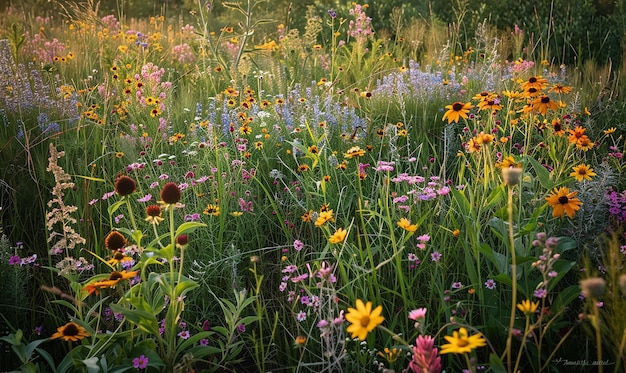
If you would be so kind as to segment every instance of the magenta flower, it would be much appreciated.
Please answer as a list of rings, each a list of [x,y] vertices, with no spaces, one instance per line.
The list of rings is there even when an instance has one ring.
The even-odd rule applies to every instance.
[[[143,369],[147,368],[149,360],[148,359],[148,358],[143,355],[140,355],[140,356],[133,359],[133,367],[136,369]]]
[[[416,340],[416,345],[413,349],[413,354],[412,359],[409,363],[409,369],[415,373],[427,372],[432,373],[441,373],[441,359],[438,355],[438,351],[436,347],[434,347],[434,339],[430,336],[423,336],[419,335]]]

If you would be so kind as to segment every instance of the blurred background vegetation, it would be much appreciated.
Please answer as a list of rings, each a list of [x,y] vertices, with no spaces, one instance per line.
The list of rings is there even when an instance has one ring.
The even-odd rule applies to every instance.
[[[552,62],[578,65],[589,60],[601,65],[607,63],[619,66],[626,43],[626,6],[623,1],[609,0],[539,0],[517,1],[485,0],[363,0],[356,2],[369,7],[367,11],[378,34],[393,38],[396,30],[415,22],[447,24],[455,34],[461,35],[460,46],[462,50],[476,42],[474,30],[482,23],[506,32],[514,30],[516,25],[523,30],[527,38],[544,48],[541,54],[552,58]],[[101,16],[112,14],[119,19],[138,18],[161,15],[167,18],[193,22],[193,12],[200,6],[211,8],[216,20],[228,24],[233,24],[233,12],[228,12],[222,1],[202,0],[103,0],[94,2]],[[306,24],[307,10],[315,10],[317,14],[323,14],[330,9],[348,9],[353,2],[344,0],[284,0],[258,1],[255,11],[258,18],[265,18],[272,21],[265,26],[267,33],[257,33],[256,37],[271,36],[278,24],[302,30]],[[60,17],[72,1],[62,0],[0,0],[0,12],[10,6],[19,13],[40,16]],[[235,0],[228,3],[247,3],[247,0]]]

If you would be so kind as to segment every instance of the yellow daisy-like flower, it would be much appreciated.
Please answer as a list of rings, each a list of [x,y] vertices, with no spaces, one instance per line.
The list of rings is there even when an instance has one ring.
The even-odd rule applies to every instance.
[[[463,118],[467,119],[470,109],[474,106],[469,103],[456,102],[452,104],[445,107],[448,111],[443,115],[442,120],[443,122],[447,119],[449,124],[453,122],[458,123],[459,119]]]
[[[533,88],[539,91],[543,90],[547,85],[548,84],[547,80],[540,75],[538,76],[532,76],[526,81],[521,84],[521,89],[523,90],[527,90],[531,88]]]
[[[319,216],[316,220],[314,224],[315,224],[315,226],[319,227],[325,224],[326,222],[334,220],[333,215],[333,210],[326,210],[328,211],[324,211],[320,212]]]
[[[332,235],[329,237],[329,241],[331,244],[335,244],[343,242],[345,240],[347,233],[347,231],[341,228],[338,228],[336,232]]]
[[[220,207],[216,205],[210,204],[208,204],[206,208],[205,208],[203,212],[205,215],[218,216],[219,216],[220,212]]]
[[[522,312],[526,314],[532,314],[537,310],[539,303],[540,302],[531,302],[531,301],[527,299],[518,304],[517,303],[517,308]]]
[[[404,218],[401,218],[400,221],[397,222],[397,225],[404,230],[410,232],[415,232],[417,229],[417,225],[411,223],[408,219]]]
[[[52,335],[51,339],[61,338],[66,341],[74,341],[72,342],[78,341],[90,336],[90,334],[81,326],[73,322],[68,322],[68,323],[58,328],[57,327],[57,332]]]
[[[532,101],[532,107],[535,111],[540,113],[544,115],[550,110],[558,110],[558,105],[555,101],[551,100],[549,96],[545,95],[539,97]]]
[[[573,87],[563,85],[559,83],[555,83],[549,90],[549,92],[559,93],[568,94],[571,92],[572,88]]]
[[[476,348],[485,346],[486,342],[482,335],[478,334],[468,336],[467,329],[462,327],[458,331],[454,331],[452,336],[443,336],[449,343],[441,346],[440,354],[454,353],[461,354],[470,352]]]
[[[553,209],[552,217],[563,217],[564,213],[568,215],[568,217],[572,218],[577,210],[579,210],[582,203],[579,199],[574,197],[577,195],[577,191],[571,192],[567,187],[563,187],[558,189],[555,188],[554,191],[545,199],[548,203]]]
[[[357,299],[356,304],[356,308],[348,308],[348,312],[345,316],[345,319],[352,324],[347,327],[346,331],[352,334],[352,338],[357,338],[361,340],[365,340],[369,332],[384,321],[384,317],[381,315],[382,311],[382,306],[379,306],[372,310],[372,302],[363,303],[362,299]]]
[[[587,180],[591,180],[592,177],[597,175],[596,174],[590,166],[585,164],[580,164],[582,165],[575,166],[571,169],[574,171],[570,173],[570,176],[576,178],[577,181]]]
[[[344,156],[344,158],[350,159],[354,157],[361,157],[365,155],[365,150],[362,149],[358,146],[353,146],[355,147],[351,147],[347,152],[343,154]]]
[[[616,132],[616,128],[614,127],[610,127],[612,128],[608,128],[608,129],[603,131],[605,135],[607,135],[612,134]]]

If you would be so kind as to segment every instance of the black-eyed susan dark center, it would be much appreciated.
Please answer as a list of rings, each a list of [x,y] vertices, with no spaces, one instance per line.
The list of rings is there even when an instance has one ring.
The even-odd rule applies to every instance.
[[[123,276],[120,272],[116,271],[114,271],[110,274],[109,279],[110,280],[114,280],[112,281],[118,280],[123,278]]]
[[[457,102],[452,105],[452,109],[455,111],[461,111],[463,109],[464,105],[463,103]]]
[[[550,98],[546,96],[545,96],[541,98],[541,102],[544,104],[546,104],[550,102]]]
[[[530,77],[528,81],[530,83],[535,83],[537,82],[537,78],[535,77]]]
[[[65,336],[71,337],[72,336],[77,336],[80,332],[80,331],[77,325],[73,323],[68,323],[63,329],[62,334]]]
[[[558,199],[558,201],[560,204],[567,205],[569,202],[569,198],[566,196],[560,196]]]

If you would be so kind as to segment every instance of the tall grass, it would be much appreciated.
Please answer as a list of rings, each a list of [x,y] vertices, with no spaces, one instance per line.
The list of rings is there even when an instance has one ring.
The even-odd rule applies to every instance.
[[[393,44],[371,29],[370,8],[356,4],[319,14],[310,6],[303,31],[278,24],[274,33],[259,35],[269,20],[256,18],[259,2],[250,2],[226,5],[232,18],[215,18],[211,8],[199,3],[193,24],[160,16],[138,20],[99,14],[92,3],[71,6],[63,20],[36,18],[1,46],[0,86],[6,93],[2,103],[2,224],[9,239],[24,241],[10,268],[41,303],[19,307],[17,300],[2,304],[13,310],[30,309],[26,319],[3,318],[12,333],[1,340],[27,350],[10,369],[189,371],[295,370],[352,371],[400,370],[423,363],[422,338],[432,336],[442,365],[446,370],[552,371],[581,358],[579,345],[590,346],[583,358],[609,360],[605,370],[619,369],[623,353],[618,291],[584,300],[578,281],[581,268],[604,266],[611,289],[619,288],[624,206],[624,108],[620,101],[624,67],[588,65],[571,67],[552,64],[544,49],[519,29],[502,35],[485,21],[468,31],[465,9],[460,1],[455,24],[448,28],[435,18],[397,25]],[[385,322],[368,330],[363,341],[345,329],[354,330],[357,299],[382,307]],[[460,337],[460,327],[486,343],[439,355]],[[64,343],[35,336],[35,326],[42,337],[84,330],[78,341]],[[59,248],[56,238],[75,235],[85,238]],[[580,200],[580,209],[559,213],[558,208]],[[606,232],[615,232],[610,246],[601,241]],[[509,180],[511,167],[520,173],[516,182]]]

